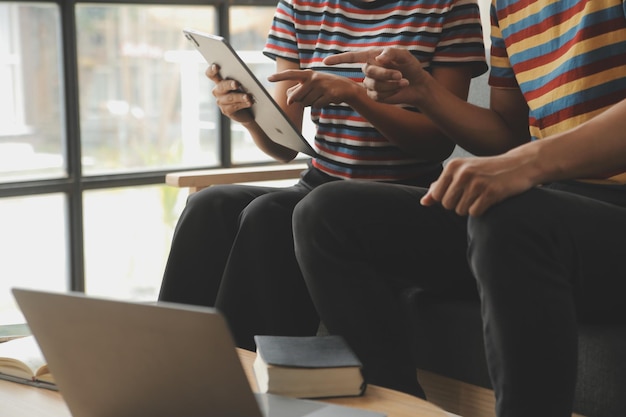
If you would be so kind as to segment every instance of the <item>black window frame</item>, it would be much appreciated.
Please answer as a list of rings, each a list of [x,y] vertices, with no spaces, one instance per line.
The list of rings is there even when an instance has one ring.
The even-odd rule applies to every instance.
[[[69,281],[68,286],[70,290],[84,292],[85,288],[83,192],[91,190],[164,184],[166,173],[189,170],[189,168],[128,172],[117,174],[83,176],[81,160],[81,131],[80,126],[77,39],[75,8],[76,4],[196,6],[214,6],[216,10],[216,29],[218,34],[228,39],[230,26],[229,13],[230,7],[245,6],[276,6],[279,0],[186,0],[182,1],[154,0],[117,1],[71,0],[48,1],[44,0],[0,0],[4,3],[27,3],[54,4],[59,8],[60,16],[62,50],[62,64],[64,87],[64,103],[66,111],[66,135],[65,148],[67,176],[62,178],[34,180],[0,183],[0,204],[3,198],[31,196],[59,193],[65,195],[67,203],[65,213],[67,230]],[[230,119],[222,115],[219,125],[220,151],[220,166],[195,167],[192,169],[216,169],[232,167],[231,150]],[[272,165],[272,161],[254,164],[238,164],[235,166]]]

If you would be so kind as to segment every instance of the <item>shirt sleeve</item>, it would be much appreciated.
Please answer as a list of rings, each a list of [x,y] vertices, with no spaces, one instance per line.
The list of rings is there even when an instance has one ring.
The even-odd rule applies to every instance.
[[[491,30],[491,44],[490,61],[491,67],[488,84],[492,87],[497,88],[519,88],[515,75],[510,62],[498,20],[497,11],[493,3],[490,10]]]
[[[297,44],[297,36],[295,26],[294,8],[291,0],[280,0],[277,6],[263,53],[270,58],[275,60],[278,57],[294,61],[300,61]]]
[[[436,52],[432,60],[432,65],[442,65],[476,63],[476,68],[473,75],[477,76],[486,72],[488,68],[485,59],[485,48],[479,7],[475,0],[458,0],[453,2],[452,7],[446,15],[445,21],[443,23],[442,35],[437,46]]]

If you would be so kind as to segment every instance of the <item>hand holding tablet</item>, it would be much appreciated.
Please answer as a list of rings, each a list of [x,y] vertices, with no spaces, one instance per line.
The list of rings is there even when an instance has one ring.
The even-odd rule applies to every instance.
[[[313,157],[318,156],[316,151],[295,127],[252,72],[232,47],[224,38],[217,36],[189,29],[182,31],[209,64],[218,64],[221,77],[236,80],[242,87],[242,91],[252,96],[253,100],[250,110],[255,121],[270,139],[279,144],[296,151],[301,152]]]

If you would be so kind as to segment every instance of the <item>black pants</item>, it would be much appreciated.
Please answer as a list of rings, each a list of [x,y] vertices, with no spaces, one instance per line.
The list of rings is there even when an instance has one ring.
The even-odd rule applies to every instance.
[[[397,185],[355,182],[341,182],[320,186],[299,203],[294,212],[294,233],[297,258],[314,303],[322,320],[330,332],[343,335],[364,363],[368,382],[422,396],[423,392],[417,382],[412,356],[407,317],[399,302],[400,293],[406,288],[417,286],[434,291],[464,293],[476,296],[476,286],[465,260],[466,246],[466,219],[443,210],[421,206],[419,201],[426,189]]]
[[[411,341],[404,312],[399,304],[399,293],[407,287],[419,287],[428,291],[471,297],[476,295],[476,275],[482,300],[488,361],[498,404],[498,417],[571,415],[576,367],[576,323],[579,315],[589,319],[624,318],[620,301],[626,286],[626,210],[614,205],[568,193],[542,189],[533,190],[494,207],[481,217],[469,219],[470,249],[468,253],[468,220],[438,207],[422,207],[418,201],[425,191],[413,187],[343,182],[320,186],[296,206],[294,213],[294,232],[297,258],[314,304],[330,332],[344,335],[365,364],[369,382],[419,394],[411,352]],[[590,187],[595,198],[606,200],[625,199],[625,188]],[[587,193],[585,186],[573,186],[575,193]]]
[[[577,355],[577,322],[626,323],[626,260],[626,187],[597,186],[569,183],[531,190],[491,209],[484,216],[469,219],[469,258],[478,282],[482,303],[485,342],[490,374],[496,395],[498,417],[536,416],[541,417],[571,417],[576,377]],[[559,191],[554,188],[576,193]]]
[[[227,185],[213,186],[191,195],[176,226],[158,300],[215,307],[225,315],[238,347],[255,350],[253,338],[256,334],[297,335],[315,335],[319,325],[319,318],[309,296],[294,254],[292,228],[292,213],[296,204],[307,196],[312,189],[336,180],[313,167],[303,172],[300,182],[290,187],[280,188],[240,185]],[[414,181],[428,184],[436,178],[441,169],[437,169],[431,174]]]
[[[319,319],[309,297],[293,253],[291,217],[294,206],[316,186],[330,180],[316,169],[303,172],[303,178],[294,186],[281,188],[241,185],[221,185],[209,187],[191,195],[176,226],[158,300],[215,307],[225,315],[237,345],[250,350],[255,350],[253,338],[254,334],[315,335],[319,324]]]

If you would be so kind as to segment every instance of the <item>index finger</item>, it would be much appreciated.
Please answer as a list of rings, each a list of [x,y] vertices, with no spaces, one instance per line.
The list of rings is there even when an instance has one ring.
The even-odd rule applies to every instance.
[[[420,203],[425,206],[431,206],[440,203],[445,195],[452,181],[452,176],[448,174],[445,168],[436,181],[431,184],[427,191],[425,195],[421,198]]]
[[[370,49],[372,50],[358,51],[346,52],[333,55],[324,58],[323,63],[327,65],[334,65],[344,63],[366,63],[371,61],[375,59],[381,53],[381,49]]]
[[[289,80],[290,81],[296,81],[300,82],[305,81],[310,77],[310,71],[300,70],[294,69],[290,69],[286,70],[268,76],[268,81],[273,82]]]

